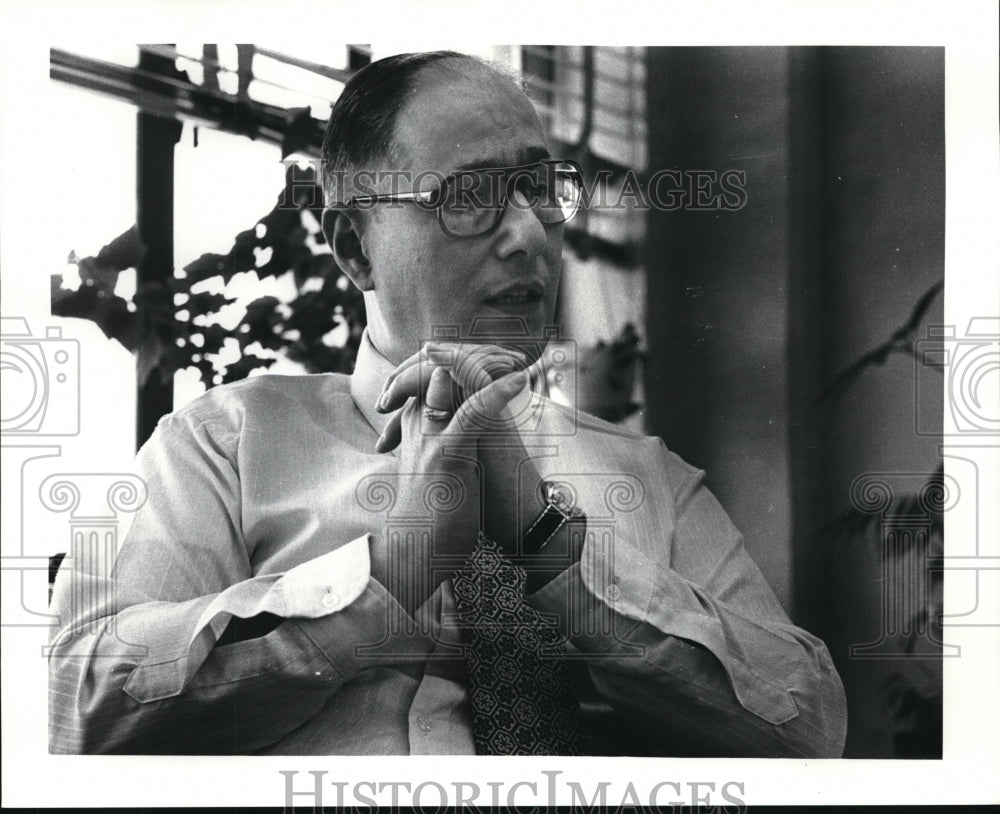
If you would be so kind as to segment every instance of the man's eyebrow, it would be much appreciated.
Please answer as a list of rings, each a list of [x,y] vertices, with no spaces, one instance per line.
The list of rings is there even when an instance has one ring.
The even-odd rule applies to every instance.
[[[517,166],[534,163],[551,157],[550,151],[543,147],[532,147],[518,154],[514,164],[508,164],[506,159],[498,158],[486,158],[473,161],[456,167],[454,172],[460,172],[503,167],[508,166]]]

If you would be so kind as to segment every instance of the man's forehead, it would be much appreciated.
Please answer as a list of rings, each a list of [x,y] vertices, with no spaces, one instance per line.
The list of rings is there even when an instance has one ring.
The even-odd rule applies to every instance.
[[[494,155],[485,154],[478,158],[461,163],[457,163],[452,169],[456,172],[481,170],[509,166],[518,166],[535,163],[552,157],[548,148],[540,143],[515,149]]]
[[[397,169],[447,173],[462,170],[529,163],[549,156],[547,145],[536,113],[528,98],[509,80],[486,67],[470,61],[471,68],[465,73],[433,66],[426,69],[419,78],[410,99],[398,114],[395,130],[393,157]]]

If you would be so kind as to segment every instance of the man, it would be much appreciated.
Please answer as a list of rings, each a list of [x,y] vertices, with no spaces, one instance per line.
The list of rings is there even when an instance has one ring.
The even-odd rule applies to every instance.
[[[353,376],[260,377],[213,391],[164,419],[138,458],[149,492],[110,576],[79,565],[57,582],[53,605],[63,621],[51,658],[51,750],[57,752],[388,754],[477,753],[840,756],[846,732],[843,690],[823,644],[790,623],[699,473],[670,453],[658,439],[644,438],[554,404],[538,394],[560,275],[563,224],[579,204],[581,181],[576,166],[550,156],[536,113],[516,84],[473,58],[438,52],[382,59],[357,74],[333,109],[324,146],[326,210],[322,226],[338,264],[364,293],[369,324]]]

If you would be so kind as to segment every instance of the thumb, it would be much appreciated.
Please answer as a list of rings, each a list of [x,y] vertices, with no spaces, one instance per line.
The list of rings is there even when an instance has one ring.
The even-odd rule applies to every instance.
[[[527,373],[523,370],[513,372],[500,378],[494,383],[503,400],[503,404],[505,404],[522,390],[528,383]]]
[[[502,431],[515,429],[510,416],[504,416],[505,409],[512,399],[527,386],[528,378],[525,372],[519,371],[502,377],[484,387],[467,399],[456,413],[451,426],[459,427],[460,431],[478,436],[487,431]]]

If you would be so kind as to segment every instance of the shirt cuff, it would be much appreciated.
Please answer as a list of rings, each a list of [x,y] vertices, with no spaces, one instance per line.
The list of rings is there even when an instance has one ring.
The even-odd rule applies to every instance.
[[[286,618],[316,618],[336,612],[353,603],[366,588],[370,574],[370,547],[373,535],[366,534],[329,553],[296,566],[281,577],[272,587],[265,598],[265,610]]]
[[[294,567],[285,573],[254,577],[231,586],[213,598],[204,609],[191,631],[186,648],[137,665],[125,685],[126,691],[138,700],[145,701],[171,697],[183,691],[213,648],[232,617],[249,618],[267,612],[285,618],[315,619],[341,611],[356,601],[367,588],[370,572],[370,534],[366,534],[332,551]]]
[[[530,603],[540,610],[558,616],[558,624],[571,643],[582,652],[631,659],[645,648],[644,662],[666,635],[676,637],[704,647],[721,663],[735,696],[743,708],[776,725],[797,716],[797,708],[787,689],[755,663],[754,648],[785,662],[799,657],[796,641],[779,630],[766,628],[727,610],[695,585],[674,572],[651,561],[640,552],[620,539],[603,546],[592,537],[585,544],[578,568],[572,568],[530,597]],[[660,670],[671,673],[671,664],[650,664]],[[758,653],[758,662],[768,662]]]
[[[203,613],[192,634],[192,643],[205,627],[210,625],[219,636],[232,616],[248,618],[267,612],[285,618],[318,618],[342,609],[357,599],[366,587],[370,573],[370,534],[366,534],[330,552],[296,566],[284,574],[256,578],[236,584],[219,594]]]

